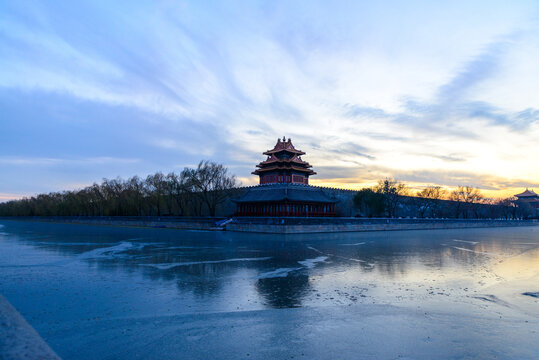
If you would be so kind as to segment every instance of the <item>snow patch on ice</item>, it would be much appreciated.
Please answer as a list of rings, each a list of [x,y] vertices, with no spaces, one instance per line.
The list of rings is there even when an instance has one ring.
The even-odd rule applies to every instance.
[[[366,261],[364,260],[354,258],[350,258],[338,255],[333,255],[334,257],[342,259],[349,261],[364,263],[366,263]]]
[[[314,268],[318,262],[323,262],[329,257],[325,256],[320,256],[313,259],[307,259],[302,261],[298,261],[299,264],[310,269]]]
[[[322,254],[324,253],[319,250],[313,247],[309,246],[307,248],[312,250],[320,254]]]
[[[109,247],[99,248],[85,252],[77,256],[77,259],[84,259],[105,258],[109,258],[111,259],[117,256],[119,253],[134,249],[139,249],[145,246],[147,244],[134,244],[130,242],[121,242],[120,244],[113,246]]]
[[[291,272],[303,269],[305,268],[310,269],[314,268],[317,264],[325,261],[329,257],[325,256],[321,256],[311,259],[306,259],[302,261],[297,261],[303,267],[283,268],[279,268],[275,270],[263,273],[258,276],[258,279],[274,278],[281,277],[287,277]]]
[[[46,242],[48,241],[41,241],[36,243],[36,244],[47,245],[70,246],[82,246],[103,245],[111,245],[116,243],[91,242],[58,242],[52,241]]]
[[[476,299],[489,302],[495,303],[495,304],[511,308],[511,304],[507,303],[507,302],[500,299],[496,296],[491,294],[484,294],[486,295],[474,296],[475,300]]]
[[[458,247],[452,246],[452,248],[457,249],[463,251],[465,251],[479,254],[483,255],[492,256],[496,256],[496,254],[492,254],[484,252],[477,251],[465,248]]]
[[[159,264],[140,264],[143,266],[153,267],[162,270],[166,270],[171,269],[176,267],[193,265],[206,264],[211,264],[231,262],[257,261],[263,261],[271,259],[273,257],[257,257],[253,258],[235,258],[219,260],[198,261],[188,262],[169,263]]]
[[[280,268],[273,271],[266,272],[259,275],[258,278],[259,279],[275,278],[280,277],[287,277],[289,273],[298,270],[302,269],[298,267],[299,268]]]
[[[165,246],[159,246],[160,250],[161,248],[164,249],[220,249],[221,247],[202,246],[169,246],[163,245]]]
[[[343,244],[339,244],[342,246],[357,246],[366,244],[366,242],[361,242],[357,243],[353,243]]]
[[[470,241],[457,239],[453,239],[454,242],[467,243],[472,244],[474,245],[479,243],[476,241]]]

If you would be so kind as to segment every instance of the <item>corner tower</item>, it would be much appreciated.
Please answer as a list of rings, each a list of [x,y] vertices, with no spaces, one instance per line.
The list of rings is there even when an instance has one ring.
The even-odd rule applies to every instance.
[[[267,155],[267,159],[259,163],[256,170],[252,174],[259,176],[259,184],[265,184],[284,183],[307,184],[309,176],[317,174],[312,169],[311,165],[301,159],[301,155],[305,155],[305,152],[295,149],[290,138],[287,141],[284,136],[283,139],[278,139],[276,144],[273,149],[265,152],[262,154]]]

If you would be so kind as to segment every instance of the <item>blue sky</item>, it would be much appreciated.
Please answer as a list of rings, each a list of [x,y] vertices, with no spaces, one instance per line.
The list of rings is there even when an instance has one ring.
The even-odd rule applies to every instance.
[[[447,186],[474,185],[493,196],[503,196],[527,186],[539,188],[539,60],[539,1],[380,1],[221,1],[130,1],[1,1],[0,10],[0,200],[86,186],[101,179],[180,170],[205,158],[226,164],[246,186],[257,182],[250,173],[279,136],[291,137],[318,174],[311,179],[313,184],[355,188],[369,185],[386,176],[394,177],[417,189],[432,184]]]

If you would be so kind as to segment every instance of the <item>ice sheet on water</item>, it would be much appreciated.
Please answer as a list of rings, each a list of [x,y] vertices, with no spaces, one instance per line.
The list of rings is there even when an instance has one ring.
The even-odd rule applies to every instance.
[[[186,266],[204,264],[211,264],[231,262],[257,261],[263,261],[271,259],[273,257],[256,257],[254,258],[235,258],[219,260],[196,261],[186,262],[169,263],[155,264],[140,264],[143,266],[153,267],[160,270],[166,270],[181,266]]]
[[[302,261],[298,261],[299,264],[310,269],[315,267],[317,263],[322,262],[323,262],[329,257],[325,256],[321,256],[311,259],[307,259]]]
[[[366,244],[366,242],[358,242],[360,243],[355,243],[339,244],[342,246],[357,246]]]
[[[539,292],[525,292],[523,293],[522,294],[522,295],[529,296],[536,298],[539,298]]]

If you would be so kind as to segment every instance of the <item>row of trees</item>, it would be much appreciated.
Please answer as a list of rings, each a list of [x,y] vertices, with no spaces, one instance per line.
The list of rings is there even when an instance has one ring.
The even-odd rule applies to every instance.
[[[196,168],[186,168],[179,173],[164,174],[160,172],[147,176],[144,180],[136,176],[126,179],[104,179],[101,184],[96,183],[80,190],[49,193],[4,203],[0,203],[0,216],[207,216],[216,216],[220,205],[230,198],[232,192],[238,185],[236,178],[222,165],[207,161],[201,161]],[[450,192],[438,186],[432,186],[414,193],[404,184],[392,179],[379,180],[376,186],[360,190],[352,199],[359,216],[372,217],[467,218],[490,218],[521,219],[533,216],[534,212],[527,203],[518,203],[515,198],[495,200],[485,198],[477,188],[466,186],[460,186]],[[220,215],[230,215],[230,211],[220,211]]]
[[[96,183],[80,190],[49,193],[0,204],[0,216],[161,216],[165,215],[190,216],[199,216],[206,215],[215,216],[218,205],[227,199],[229,191],[238,185],[235,175],[230,175],[225,166],[208,161],[201,161],[196,168],[186,168],[179,173],[164,174],[159,172],[142,179],[137,176],[124,180],[120,178],[114,179],[104,179],[100,185]]]
[[[380,181],[373,187],[360,190],[354,197],[354,205],[359,212],[361,216],[372,217],[388,217],[405,216],[438,218],[442,217],[449,218],[493,218],[516,219],[528,218],[533,215],[533,211],[527,203],[517,203],[517,198],[495,199],[489,199],[483,196],[479,189],[469,186],[459,186],[454,190],[450,192],[439,186],[430,186],[414,194],[406,185],[393,179],[385,179]]]

